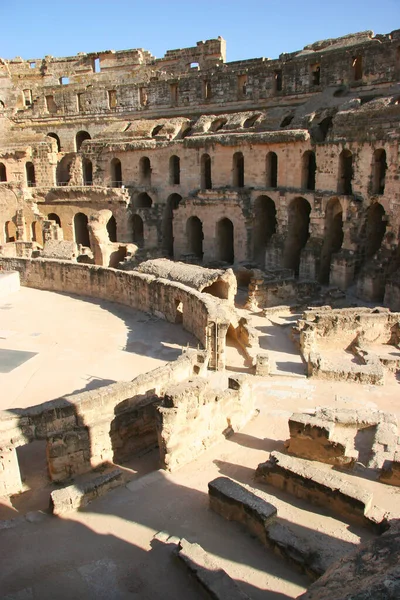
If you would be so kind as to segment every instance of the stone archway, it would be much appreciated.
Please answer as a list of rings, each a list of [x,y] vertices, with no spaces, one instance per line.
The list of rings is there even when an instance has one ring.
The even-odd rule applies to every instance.
[[[343,210],[340,202],[337,198],[333,198],[327,203],[326,212],[324,234],[324,239],[321,254],[319,279],[321,284],[329,284],[332,255],[341,249],[343,241]]]
[[[217,259],[224,262],[231,264],[234,262],[234,228],[233,224],[231,220],[227,218],[223,218],[217,223],[216,230],[216,239]]]
[[[285,267],[293,270],[297,277],[299,274],[301,251],[305,246],[309,237],[309,228],[311,207],[308,201],[301,197],[293,200],[290,204],[288,210],[288,227],[284,250],[284,257],[283,262]]]

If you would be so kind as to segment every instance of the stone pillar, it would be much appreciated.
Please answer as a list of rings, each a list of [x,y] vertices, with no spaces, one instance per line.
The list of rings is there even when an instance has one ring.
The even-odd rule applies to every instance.
[[[335,286],[344,291],[353,283],[356,263],[355,255],[351,252],[340,252],[332,256],[330,271],[330,279],[329,281],[330,285]]]

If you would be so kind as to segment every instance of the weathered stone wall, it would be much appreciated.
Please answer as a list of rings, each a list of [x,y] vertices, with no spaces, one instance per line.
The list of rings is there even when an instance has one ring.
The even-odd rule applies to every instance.
[[[46,440],[49,475],[53,481],[62,481],[88,471],[101,464],[126,459],[141,450],[155,446],[157,442],[154,407],[159,395],[171,384],[183,381],[197,373],[202,374],[207,367],[206,353],[188,351],[176,361],[139,376],[131,382],[120,382],[89,391],[71,395],[25,409],[16,409],[0,412],[0,453],[1,457],[0,474],[0,495],[9,495],[21,491],[21,483],[16,452],[17,447],[38,440]]]
[[[249,381],[243,377],[229,380],[229,389],[223,392],[210,388],[208,380],[199,379],[168,388],[161,403],[157,408],[157,427],[161,459],[164,467],[169,470],[173,470],[191,461],[208,448],[230,434],[241,429],[255,414],[254,402]]]
[[[230,322],[222,305],[209,294],[203,294],[182,284],[160,279],[153,276],[136,272],[128,272],[81,264],[53,260],[0,258],[0,264],[3,269],[20,271],[22,285],[53,291],[59,291],[109,300],[146,312],[152,313],[173,323],[179,322],[199,340],[200,344],[211,353],[211,367],[223,368],[225,357],[225,336]]]

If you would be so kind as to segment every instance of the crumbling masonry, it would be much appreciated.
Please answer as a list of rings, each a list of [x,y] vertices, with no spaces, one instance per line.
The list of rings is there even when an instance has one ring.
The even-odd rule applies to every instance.
[[[196,43],[196,47],[169,51],[159,60],[145,50],[109,51],[59,58],[0,60],[0,241],[3,255],[29,256],[49,240],[76,242],[78,251],[69,245],[70,256],[104,266],[115,266],[128,256],[140,260],[162,256],[205,265],[250,262],[268,270],[290,270],[296,277],[334,284],[344,290],[355,283],[359,297],[400,309],[399,201],[399,152],[400,86],[400,30],[382,36],[368,31],[337,39],[321,41],[274,60],[264,58],[225,63],[225,41],[221,38]]]

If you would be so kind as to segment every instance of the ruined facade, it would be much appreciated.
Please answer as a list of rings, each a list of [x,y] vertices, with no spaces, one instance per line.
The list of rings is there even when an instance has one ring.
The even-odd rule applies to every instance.
[[[16,241],[18,255],[27,255],[48,240],[76,241],[87,260],[111,267],[128,255],[139,259],[162,256],[205,265],[249,262],[268,270],[289,270],[297,277],[332,284],[344,289],[354,284],[359,297],[399,308],[399,204],[398,171],[400,40],[400,30],[384,35],[374,35],[371,31],[318,42],[274,60],[264,58],[225,63],[225,41],[221,38],[197,43],[196,47],[169,51],[159,60],[144,50],[110,51],[59,58],[0,60],[0,240],[3,254],[12,253],[7,245]],[[107,242],[113,245],[111,250],[103,251]]]

